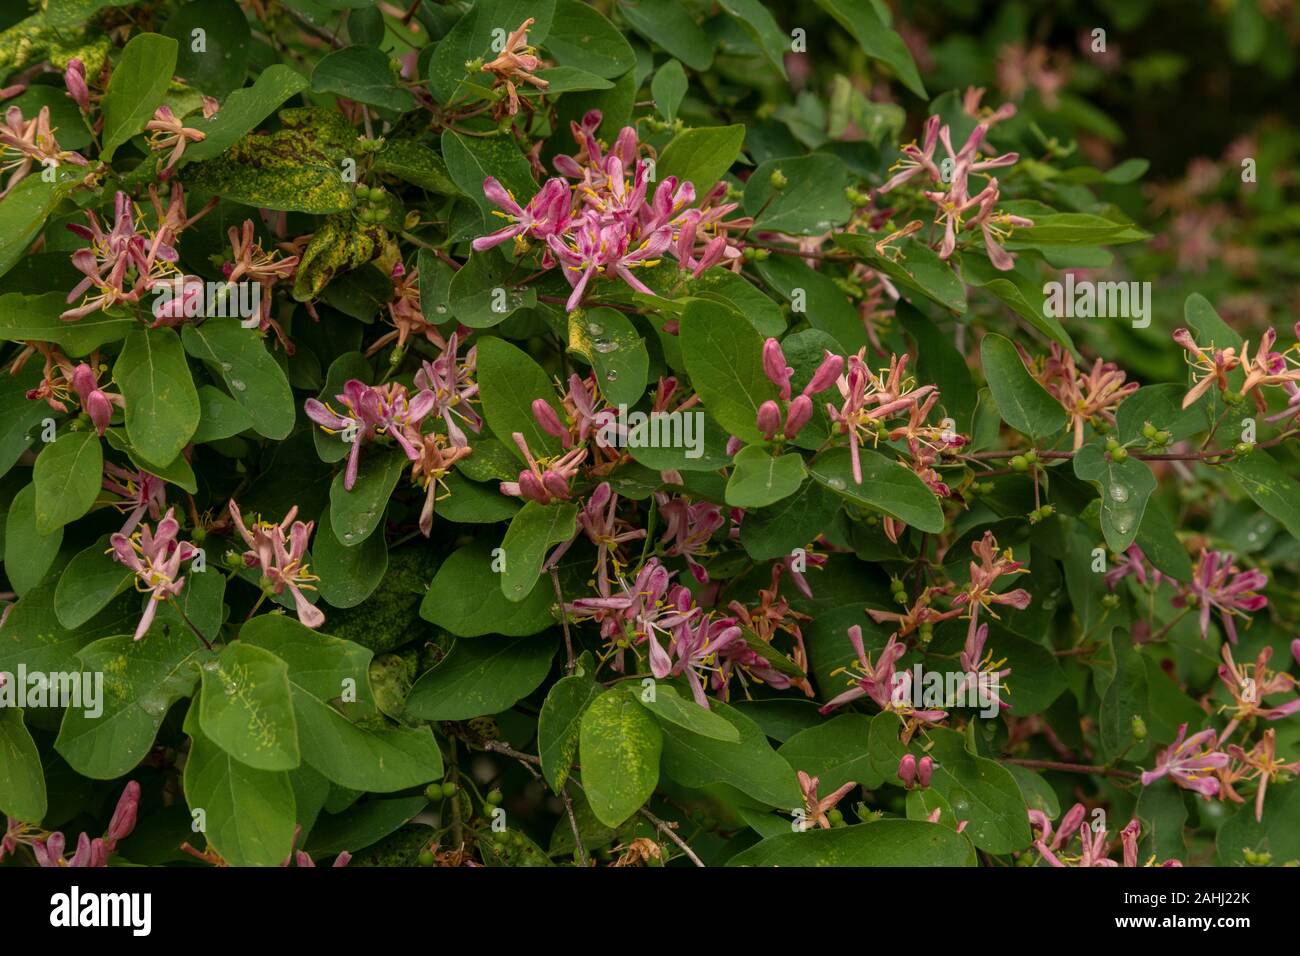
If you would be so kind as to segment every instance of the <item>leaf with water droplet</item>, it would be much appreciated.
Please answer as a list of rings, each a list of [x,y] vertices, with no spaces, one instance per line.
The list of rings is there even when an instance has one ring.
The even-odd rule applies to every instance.
[[[597,307],[589,310],[579,319],[579,312],[572,315],[569,322],[569,352],[588,362],[596,372],[602,394],[612,404],[634,405],[644,395],[648,378],[649,357],[643,339],[631,321],[622,313],[606,307]]]
[[[1093,484],[1101,493],[1100,522],[1107,546],[1114,552],[1123,552],[1135,539],[1150,497],[1156,486],[1154,475],[1145,463],[1129,456],[1120,462],[1108,459],[1101,446],[1094,444],[1081,447],[1074,455],[1074,471],[1076,476]]]

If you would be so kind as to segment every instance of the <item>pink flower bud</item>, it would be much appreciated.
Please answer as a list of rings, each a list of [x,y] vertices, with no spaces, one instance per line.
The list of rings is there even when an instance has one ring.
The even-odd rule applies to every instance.
[[[567,500],[570,496],[568,482],[564,476],[555,470],[549,470],[543,475],[542,483],[547,492],[556,498]]]
[[[919,760],[917,771],[919,784],[923,788],[928,788],[930,784],[933,772],[934,762],[931,756],[925,755]]]
[[[554,437],[561,439],[564,448],[569,448],[571,443],[569,432],[560,421],[558,416],[553,407],[545,399],[539,398],[532,401],[532,409],[534,417],[543,430]]]
[[[794,439],[810,419],[813,411],[812,401],[805,393],[796,397],[789,405],[784,432],[784,436],[788,439]]]
[[[911,789],[915,783],[917,768],[916,758],[910,753],[904,755],[900,761],[897,774],[907,789]]]
[[[83,114],[88,114],[90,110],[89,90],[86,81],[84,63],[79,59],[73,58],[69,62],[64,74],[64,78],[67,94],[76,103]]]
[[[139,783],[131,780],[126,786],[118,802],[107,831],[107,843],[110,851],[115,848],[116,843],[130,835],[136,824],[141,791]]]
[[[780,408],[774,400],[767,400],[760,405],[757,415],[757,427],[766,439],[771,440],[780,427],[780,421],[781,417]]]
[[[764,344],[762,354],[764,371],[771,382],[778,386],[780,397],[787,402],[791,396],[790,378],[793,374],[793,369],[787,366],[785,357],[778,341],[774,338],[768,338]]]
[[[808,385],[803,389],[803,394],[809,396],[817,394],[833,386],[842,371],[844,362],[843,357],[833,354],[827,350],[822,361],[819,365]]]
[[[725,452],[727,456],[732,456],[741,449],[744,445],[742,440],[735,436],[730,436],[725,447]]]
[[[530,471],[521,471],[518,483],[521,497],[530,500],[534,500],[542,504],[550,504],[550,497],[539,478]]]

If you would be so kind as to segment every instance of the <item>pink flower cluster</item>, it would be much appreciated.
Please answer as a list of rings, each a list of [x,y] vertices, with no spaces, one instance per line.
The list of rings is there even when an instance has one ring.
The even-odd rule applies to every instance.
[[[573,290],[565,306],[570,311],[577,309],[594,277],[617,277],[638,292],[652,294],[652,290],[635,275],[635,270],[656,266],[665,253],[673,254],[682,268],[697,276],[712,266],[739,255],[725,233],[739,224],[722,222],[737,204],[720,202],[726,194],[726,183],[718,183],[697,207],[695,185],[669,175],[650,193],[653,163],[639,157],[644,150],[633,127],[624,127],[608,153],[595,135],[603,116],[595,109],[570,126],[580,149],[576,155],[556,157],[555,166],[561,176],[548,179],[524,206],[493,176],[484,180],[484,195],[500,209],[496,214],[510,221],[504,228],[474,240],[473,247],[479,253],[513,239],[517,255],[527,251],[529,238],[545,244],[541,266],[548,269],[558,264]]]
[[[138,531],[130,534],[120,532],[110,536],[111,552],[116,560],[134,572],[136,589],[149,595],[145,610],[135,632],[135,640],[141,640],[150,628],[160,604],[178,595],[184,586],[185,577],[180,574],[180,564],[196,556],[197,552],[193,545],[176,540],[181,527],[170,509],[153,530],[146,524],[141,524]]]

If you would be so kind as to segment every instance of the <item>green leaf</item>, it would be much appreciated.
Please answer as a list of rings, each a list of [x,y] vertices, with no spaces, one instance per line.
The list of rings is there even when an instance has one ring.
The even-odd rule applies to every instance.
[[[25,822],[36,824],[42,821],[47,811],[47,790],[40,754],[24,722],[23,709],[15,707],[0,707],[0,766],[5,767],[0,777],[0,812]]]
[[[1193,293],[1186,298],[1184,308],[1184,318],[1194,334],[1194,339],[1199,346],[1225,349],[1230,347],[1237,349],[1239,354],[1243,341],[1242,336],[1225,323],[1209,301],[1201,293]]]
[[[487,634],[522,636],[538,633],[555,622],[551,610],[555,601],[550,580],[539,580],[525,600],[518,602],[508,599],[499,588],[482,586],[498,571],[492,570],[493,556],[486,543],[478,542],[461,548],[449,555],[438,570],[420,605],[420,616],[460,637],[475,637]]]
[[[441,754],[430,729],[391,725],[376,710],[369,675],[372,652],[356,643],[313,631],[288,617],[276,614],[257,617],[242,627],[239,642],[266,649],[287,664],[303,760],[338,786],[375,793],[386,793],[422,785],[443,775]],[[342,711],[357,715],[355,722]]]
[[[1118,553],[1123,552],[1137,536],[1148,501],[1157,486],[1149,465],[1132,457],[1119,461],[1110,460],[1099,444],[1083,445],[1075,452],[1073,463],[1075,476],[1093,483],[1099,490],[1101,499],[1101,526],[1108,548]]]
[[[760,803],[770,807],[791,808],[803,806],[794,771],[786,760],[773,750],[759,726],[738,710],[715,699],[711,704],[711,711],[731,723],[740,734],[739,742],[728,742],[705,737],[672,725],[664,725],[663,774],[684,787],[697,789],[718,783],[729,784]]]
[[[675,121],[678,109],[688,89],[688,80],[680,62],[671,58],[657,70],[651,83],[651,92],[657,111],[670,123]]]
[[[187,186],[234,202],[265,209],[323,215],[350,210],[356,201],[350,182],[344,180],[342,167],[330,164],[320,155],[299,154],[292,160],[282,153],[298,145],[296,140],[281,143],[272,137],[255,136],[242,139],[225,155],[187,166]]]
[[[219,112],[208,121],[193,117],[187,119],[187,125],[200,130],[206,137],[200,142],[190,144],[183,157],[184,161],[196,162],[211,159],[218,156],[270,116],[286,101],[309,87],[307,79],[293,69],[283,64],[272,64],[260,73],[251,87],[234,90],[222,103]]]
[[[151,750],[166,714],[178,699],[192,695],[199,681],[200,665],[216,656],[201,646],[187,627],[153,628],[145,640],[135,641],[130,633],[104,638],[85,646],[77,655],[84,672],[103,675],[102,713],[90,713],[86,708],[70,707],[64,713],[55,748],[79,774],[96,779],[111,780],[130,772]]]
[[[712,268],[697,277],[687,278],[687,285],[690,295],[723,303],[746,318],[762,336],[779,336],[786,331],[786,319],[779,306],[770,298],[742,276],[722,268]],[[784,258],[777,255],[774,259]]]
[[[328,508],[317,523],[318,530],[312,548],[313,571],[321,578],[317,585],[322,599],[334,607],[347,608],[356,606],[366,600],[378,586],[388,569],[388,551],[384,536],[371,534],[359,545],[352,547],[344,546],[335,535]]]
[[[295,418],[295,402],[285,373],[267,349],[264,341],[256,329],[242,327],[237,318],[210,318],[201,325],[187,324],[182,327],[182,340],[185,351],[194,357],[213,364],[236,402],[244,409],[258,433],[275,440],[285,439],[293,429]]]
[[[162,33],[178,41],[179,46],[175,72],[193,87],[221,100],[243,85],[250,57],[251,35],[247,19],[238,4],[232,0],[202,0],[179,7],[166,22]],[[193,49],[194,30],[201,30],[204,42],[201,50]]]
[[[663,682],[656,682],[653,695],[641,693],[638,699],[660,722],[670,724],[701,736],[725,742],[738,743],[740,739],[740,731],[732,723],[712,711],[702,707],[692,699],[687,699],[680,695],[675,687]]]
[[[4,567],[11,586],[18,595],[24,595],[41,582],[57,555],[63,538],[63,526],[58,527],[52,534],[44,535],[37,530],[36,507],[36,490],[34,484],[29,484],[17,493],[10,503],[6,518],[4,541]]]
[[[1281,523],[1294,538],[1300,539],[1300,486],[1269,453],[1257,449],[1248,455],[1236,457],[1225,466],[1254,502],[1263,510]]]
[[[1275,866],[1292,865],[1300,861],[1300,788],[1285,785],[1268,787],[1261,819],[1257,821],[1254,800],[1248,801],[1218,830],[1216,842],[1218,860],[1224,866],[1252,865],[1245,855],[1245,850],[1255,854],[1269,854],[1270,862]]]
[[[795,548],[804,547],[817,538],[829,526],[842,505],[842,500],[821,483],[815,481],[806,483],[799,492],[765,508],[748,510],[741,525],[740,542],[750,557],[757,561],[787,557]]]
[[[519,285],[520,276],[514,275],[514,268],[495,250],[471,254],[465,265],[456,272],[450,281],[447,292],[448,305],[452,314],[464,325],[478,329],[496,326],[521,309],[534,309],[538,303],[536,287]]]
[[[854,210],[844,191],[849,182],[849,172],[843,161],[834,155],[815,154],[806,156],[770,160],[762,164],[752,173],[745,187],[743,205],[746,214],[755,217],[754,228],[791,234],[822,235],[847,222]],[[787,184],[778,190],[773,182],[775,176],[783,176]]]
[[[129,333],[114,366],[113,375],[124,397],[126,431],[132,445],[145,461],[159,466],[172,462],[190,440],[198,426],[200,409],[198,397],[179,337],[172,328],[136,329]]]
[[[469,97],[480,98],[487,95],[491,86],[491,77],[485,73],[467,74],[465,62],[481,57],[487,62],[499,54],[491,45],[501,36],[493,31],[512,31],[530,17],[535,21],[528,34],[529,45],[543,44],[547,37],[556,8],[555,0],[479,0],[473,6],[437,44],[429,63],[429,84],[431,92],[440,103],[447,104]]]
[[[777,751],[794,768],[819,778],[818,794],[825,796],[846,783],[854,782],[870,789],[877,789],[883,781],[872,765],[869,754],[869,737],[871,719],[862,714],[844,713],[792,735]]]
[[[923,99],[929,99],[913,59],[901,37],[884,22],[872,3],[858,0],[817,0],[818,5],[832,15],[856,40],[868,56],[887,65],[906,88]]]
[[[694,184],[697,195],[703,196],[730,168],[739,156],[745,135],[745,125],[737,125],[688,129],[674,137],[664,149],[656,166],[656,178],[661,181],[670,175],[678,177],[679,181],[689,181]]]
[[[103,460],[99,437],[92,429],[76,432],[67,430],[53,442],[45,445],[36,460],[33,475],[35,490],[36,529],[39,534],[47,535],[86,514],[94,503],[102,481]]]
[[[767,378],[762,365],[762,340],[747,320],[718,303],[692,299],[688,304],[680,320],[679,336],[683,355],[693,385],[716,420],[731,433],[749,442],[762,439],[756,423],[758,408],[764,401],[777,398],[776,386]]]
[[[330,487],[330,505],[329,512],[330,528],[340,544],[349,548],[359,546],[379,527],[392,494],[409,463],[404,454],[396,448],[382,449],[373,447],[361,459],[355,483],[350,492],[344,488],[345,472],[336,473]]]
[[[630,320],[621,312],[611,308],[597,307],[570,313],[568,327],[568,351],[582,356],[593,368],[602,394],[611,405],[635,405],[645,394],[648,379],[649,357],[645,342]]]
[[[529,500],[513,518],[502,542],[505,566],[500,576],[501,591],[508,599],[518,602],[527,600],[538,580],[548,549],[553,545],[572,539],[576,533],[577,503],[543,505]]]
[[[537,190],[529,164],[512,138],[506,136],[472,137],[461,135],[452,130],[444,130],[441,140],[442,152],[449,175],[460,191],[478,206],[490,231],[495,231],[501,222],[492,212],[498,208],[484,194],[484,182],[487,177],[495,177],[507,191],[521,206],[527,204]]]
[[[135,573],[114,559],[109,542],[110,534],[102,536],[93,544],[72,558],[61,574],[55,591],[54,609],[60,625],[72,631],[89,621],[131,584]]]
[[[244,407],[229,395],[214,386],[205,384],[198,387],[198,395],[200,403],[200,421],[192,440],[195,444],[218,441],[241,433],[253,427],[252,419]]]
[[[783,78],[787,77],[784,61],[784,57],[790,46],[790,38],[782,29],[764,4],[758,0],[720,0],[720,6],[729,14],[736,19],[746,33]]]
[[[1133,647],[1127,631],[1117,628],[1112,632],[1111,641],[1114,650],[1115,668],[1103,694],[1098,712],[1099,736],[1105,754],[1117,760],[1123,754],[1131,760],[1139,760],[1149,747],[1148,741],[1135,745],[1133,729],[1133,716],[1147,718],[1149,693],[1143,656]]]
[[[903,327],[916,344],[917,363],[915,369],[918,381],[938,385],[943,409],[952,418],[959,432],[969,433],[977,400],[977,392],[964,356],[954,345],[950,334],[944,332],[914,308],[900,303],[896,308],[896,313]]]
[[[6,621],[0,629],[0,672],[16,673],[21,664],[29,670],[50,673],[76,670],[78,666],[76,651],[97,638],[134,631],[140,615],[140,601],[135,594],[123,594],[107,609],[83,626],[71,631],[61,626],[54,611],[55,582],[51,580],[32,588],[10,609]]]
[[[765,261],[758,263],[758,270],[765,282],[791,301],[792,309],[799,308],[794,316],[807,319],[812,328],[828,333],[838,342],[843,351],[851,354],[867,344],[867,337],[857,310],[848,300],[845,294],[833,280],[808,266],[799,257],[775,255]]]
[[[1201,407],[1202,398],[1186,409],[1182,409],[1182,400],[1187,391],[1185,386],[1169,383],[1141,387],[1122,402],[1116,413],[1116,436],[1121,443],[1145,441],[1142,431],[1148,421],[1158,429],[1171,431],[1170,444],[1186,439],[1205,428],[1205,411]]]
[[[1049,215],[1034,217],[1034,226],[1017,227],[1013,237],[1017,243],[1042,243],[1056,245],[1109,245],[1143,241],[1151,238],[1150,234],[1130,224],[1113,222],[1100,216],[1086,213],[1057,213]]]
[[[332,51],[317,63],[312,74],[312,89],[318,93],[332,93],[351,100],[399,113],[415,108],[415,98],[406,90],[398,87],[387,55],[375,47],[355,45]]]
[[[915,820],[888,819],[836,829],[785,833],[769,837],[730,858],[727,866],[836,867],[951,867],[976,865],[976,858],[968,839],[948,827]]]
[[[412,139],[393,139],[375,156],[374,167],[378,172],[394,176],[434,193],[451,196],[459,195],[460,191],[450,177],[445,162],[437,152]],[[425,267],[421,264],[421,278]]]
[[[37,387],[43,376],[41,370],[33,363],[17,375],[5,375],[0,378],[0,476],[6,475],[31,446],[39,433],[36,429],[47,417],[51,417],[51,411],[45,403],[26,399],[27,391]],[[0,297],[0,309],[3,309],[3,297]]]
[[[659,725],[632,695],[622,688],[614,688],[603,693],[588,706],[581,717],[579,751],[584,792],[598,820],[610,827],[617,827],[633,815],[652,795],[658,782],[663,736]]]
[[[617,28],[597,9],[577,0],[558,0],[545,45],[558,64],[573,66],[608,79],[620,77],[632,70],[636,63],[636,57],[624,34]]]
[[[56,169],[56,182],[48,182],[41,176],[28,176],[18,183],[0,203],[0,275],[6,273],[23,257],[31,243],[43,229],[48,217],[59,203],[83,180],[86,174],[86,167],[66,163]]]
[[[178,45],[175,39],[150,33],[139,33],[131,38],[114,68],[102,102],[104,119],[102,158],[106,163],[111,160],[117,148],[141,131],[162,102],[177,66]]]
[[[239,762],[204,733],[199,716],[203,701],[201,696],[190,706],[183,729],[191,738],[191,746],[184,772],[183,783],[187,802],[192,811],[203,810],[206,839],[233,866],[277,866],[291,855],[297,808],[288,772],[259,770]]]
[[[1066,425],[1066,415],[1060,404],[1031,376],[1014,345],[1006,337],[990,332],[981,342],[981,361],[990,390],[1004,421],[1014,429],[1035,438],[1045,437],[1060,431]]]
[[[1153,855],[1158,864],[1172,859],[1187,863],[1186,823],[1188,815],[1183,791],[1169,777],[1163,777],[1142,788],[1134,812],[1142,826],[1138,864],[1142,865]]]
[[[539,686],[549,672],[556,645],[553,640],[535,637],[517,637],[504,640],[458,640],[443,662],[419,678],[408,697],[406,714],[424,720],[466,720],[474,717],[497,714],[508,709]]]
[[[538,751],[543,775],[554,791],[559,792],[567,780],[577,752],[579,729],[582,717],[588,706],[603,692],[603,688],[590,676],[584,673],[576,673],[558,680],[550,689],[541,708],[538,719]]]
[[[705,32],[678,0],[620,0],[619,8],[633,29],[647,39],[660,46],[692,69],[700,71],[709,69],[713,61],[713,46]],[[697,184],[698,195],[702,195],[708,187]]]
[[[944,529],[943,511],[935,495],[914,472],[899,463],[869,449],[861,448],[859,452],[863,480],[860,485],[854,480],[850,449],[836,448],[820,455],[809,464],[808,472],[814,479],[842,497],[854,502],[883,512],[919,530],[936,533]]]
[[[1074,353],[1074,346],[1071,338],[1047,305],[1040,279],[1035,275],[1031,277],[1022,263],[1009,271],[1002,271],[993,266],[986,256],[968,250],[961,258],[961,275],[966,282],[986,289],[1046,337]]]
[[[287,664],[269,651],[241,642],[226,646],[215,663],[203,667],[200,717],[204,734],[238,761],[260,770],[291,770],[301,763],[297,725],[290,693]]]
[[[15,342],[40,341],[58,344],[71,355],[85,355],[105,344],[120,340],[140,324],[133,319],[101,313],[93,313],[75,322],[65,322],[58,316],[69,307],[64,293],[49,293],[38,295],[7,293],[0,296],[0,338]],[[15,192],[0,207],[1,211],[17,197]]]
[[[1177,581],[1191,581],[1193,569],[1185,547],[1177,536],[1173,521],[1157,500],[1150,500],[1142,517],[1135,540],[1146,558],[1155,568]]]
[[[726,503],[733,507],[762,508],[782,500],[797,492],[806,475],[803,459],[799,454],[774,455],[761,445],[748,445],[735,454],[733,469],[726,486]]]
[[[557,454],[561,449],[559,441],[541,429],[532,413],[532,400],[544,396],[562,416],[553,397],[554,388],[549,377],[533,359],[515,346],[501,339],[487,338],[478,342],[477,367],[483,415],[492,432],[518,460],[524,461],[511,436],[515,432],[522,433],[535,457],[547,457]]]

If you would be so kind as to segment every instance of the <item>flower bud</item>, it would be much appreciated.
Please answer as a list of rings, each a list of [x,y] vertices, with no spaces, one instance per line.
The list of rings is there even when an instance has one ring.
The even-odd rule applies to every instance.
[[[844,363],[843,357],[826,350],[822,361],[819,365],[812,378],[803,391],[803,395],[815,395],[831,387],[835,382],[841,373]]]
[[[757,427],[766,439],[771,440],[779,428],[781,415],[779,406],[774,400],[767,400],[760,405],[757,415]]]
[[[115,848],[116,843],[130,835],[136,825],[140,796],[140,784],[136,781],[131,781],[126,786],[119,800],[107,829],[107,847],[110,852]]]
[[[571,440],[568,429],[564,427],[553,407],[544,399],[538,398],[533,400],[531,408],[535,419],[542,430],[554,437],[559,438],[566,449],[570,446]]]
[[[917,769],[917,764],[916,759],[912,754],[908,753],[901,758],[898,769],[897,774],[907,789],[911,789],[914,785],[916,779]]]
[[[919,784],[923,788],[929,787],[933,772],[934,762],[931,756],[925,754],[919,762],[917,771]]]
[[[764,370],[767,376],[772,383],[778,386],[780,396],[782,400],[789,401],[791,394],[790,379],[793,374],[793,369],[787,366],[785,357],[779,342],[774,338],[768,338],[764,344],[762,357]]]
[[[788,409],[784,432],[784,436],[788,439],[794,439],[812,417],[813,409],[812,401],[805,393],[794,398]]]

